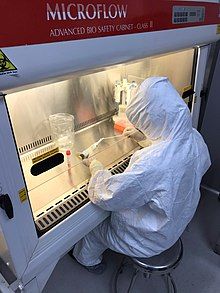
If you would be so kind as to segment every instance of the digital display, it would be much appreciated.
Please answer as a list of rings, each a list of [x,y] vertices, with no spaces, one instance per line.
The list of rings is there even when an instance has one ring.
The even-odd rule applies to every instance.
[[[204,22],[205,18],[205,7],[201,6],[174,6],[173,9],[173,21],[171,21],[175,24],[192,23],[200,22]]]

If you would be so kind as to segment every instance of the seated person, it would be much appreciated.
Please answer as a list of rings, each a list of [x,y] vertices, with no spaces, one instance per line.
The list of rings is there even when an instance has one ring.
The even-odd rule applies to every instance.
[[[111,211],[111,216],[104,221],[76,244],[73,250],[73,255],[78,262],[86,267],[90,271],[98,273],[103,272],[102,253],[109,248],[114,251],[133,257],[152,257],[170,248],[179,238],[195,213],[200,197],[200,186],[201,178],[210,166],[210,159],[207,147],[202,137],[192,126],[191,114],[187,106],[166,77],[153,77],[145,80],[140,86],[135,96],[128,105],[126,113],[129,120],[137,129],[126,129],[124,135],[129,136],[137,141],[143,141],[147,138],[151,140],[151,145],[135,152],[131,159],[128,167],[122,174],[112,175],[110,171],[104,169],[103,165],[95,159],[89,165],[92,176],[89,185],[89,197],[93,203],[105,210]]]

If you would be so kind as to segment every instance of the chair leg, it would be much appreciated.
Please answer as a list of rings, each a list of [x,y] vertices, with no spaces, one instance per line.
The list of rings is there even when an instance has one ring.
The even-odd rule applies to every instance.
[[[139,272],[138,269],[135,269],[135,270],[132,277],[129,287],[127,293],[130,293],[133,286],[136,280],[138,272]]]
[[[219,255],[220,255],[220,235],[218,235],[218,238],[215,245],[214,252]]]
[[[168,293],[177,293],[177,289],[174,281],[171,275],[172,274],[167,274],[165,275],[167,287]]]
[[[114,278],[114,283],[113,281],[114,292],[116,293],[118,292],[117,288],[118,278],[120,274],[122,274],[124,267],[126,263],[125,261],[126,257],[123,257],[122,261],[121,262]]]
[[[169,278],[167,274],[164,275],[164,276],[166,284],[167,290],[168,293],[172,293],[171,288],[171,283]]]

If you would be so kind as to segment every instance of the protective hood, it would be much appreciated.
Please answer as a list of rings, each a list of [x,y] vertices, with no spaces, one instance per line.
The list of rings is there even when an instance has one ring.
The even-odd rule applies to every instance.
[[[191,116],[187,106],[178,93],[166,77],[152,77],[147,79],[141,84],[136,93],[129,103],[126,112],[126,114],[129,120],[135,127],[143,132],[146,136],[152,140],[160,139],[162,140],[173,139],[182,136],[188,136],[192,130]]]

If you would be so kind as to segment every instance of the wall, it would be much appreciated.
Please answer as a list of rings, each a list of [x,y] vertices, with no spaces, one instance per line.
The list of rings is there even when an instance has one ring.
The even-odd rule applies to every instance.
[[[209,170],[205,176],[203,180],[205,184],[214,189],[220,192],[220,53],[218,53],[218,57],[209,94],[205,113],[201,130],[201,132],[208,146],[210,153],[211,157],[212,165]]]

